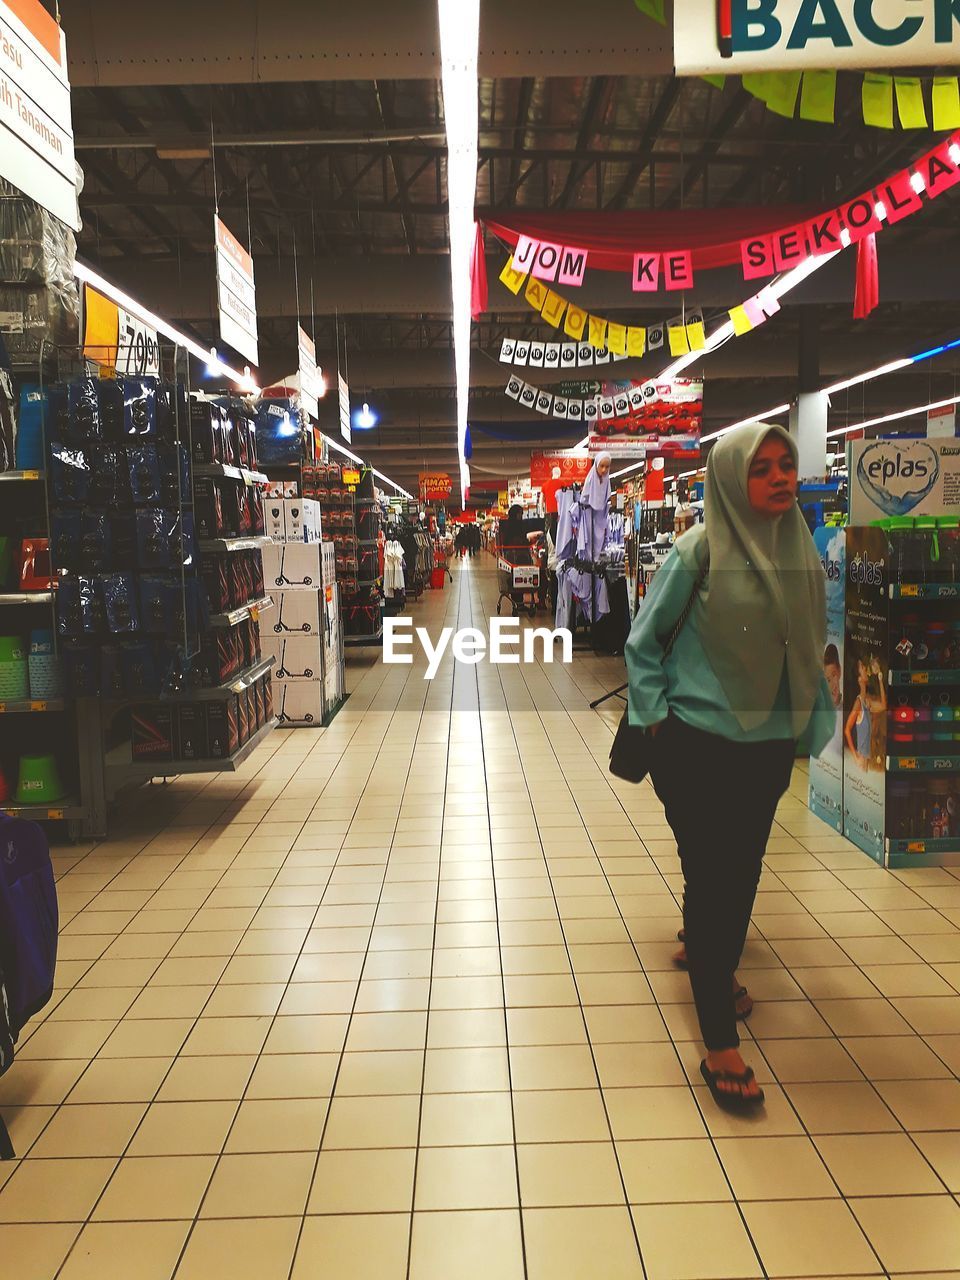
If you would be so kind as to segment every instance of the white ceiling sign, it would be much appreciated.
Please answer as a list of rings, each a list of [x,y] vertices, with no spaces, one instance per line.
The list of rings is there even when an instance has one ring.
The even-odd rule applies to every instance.
[[[220,331],[223,341],[255,365],[259,364],[255,284],[252,257],[219,218],[214,216]]]
[[[76,173],[66,49],[63,31],[37,0],[0,1],[0,175],[75,231],[80,229],[76,189]]]
[[[960,10],[951,0],[714,0],[674,0],[674,54],[677,74],[686,75],[783,70],[948,66],[960,63]],[[733,55],[722,56],[721,47]]]

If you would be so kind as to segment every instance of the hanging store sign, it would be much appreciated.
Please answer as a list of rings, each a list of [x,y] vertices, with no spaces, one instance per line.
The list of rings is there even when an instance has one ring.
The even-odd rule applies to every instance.
[[[419,473],[419,486],[421,499],[426,502],[446,501],[451,495],[453,484],[451,477],[445,473]]]
[[[615,458],[657,456],[684,457],[699,456],[703,411],[703,380],[677,378],[671,381],[653,380],[642,384],[606,383],[596,401],[596,414],[588,427],[588,448],[592,454],[607,452]]]
[[[685,0],[674,5],[674,56],[677,75],[693,75],[791,70],[953,65],[960,61],[960,10],[953,0],[910,0],[906,3],[890,0]]]
[[[256,301],[253,260],[250,254],[216,215],[214,220],[220,332],[223,341],[255,365],[259,364]]]
[[[118,318],[118,336],[116,370],[119,375],[160,377],[160,349],[157,331],[132,314],[121,308],[117,308]]]
[[[317,419],[319,415],[318,388],[318,373],[316,361],[316,349],[314,343],[299,324],[297,329],[298,341],[300,396],[302,409],[313,419]]]
[[[344,467],[341,472],[342,483],[348,487],[354,488],[359,485],[361,477],[359,470]]]
[[[342,374],[338,374],[339,416],[341,434],[348,444],[351,443],[351,423],[349,389],[348,385]]]
[[[956,437],[956,415],[957,409],[956,404],[948,404],[936,407],[928,411],[927,418],[927,437]]]
[[[557,511],[556,493],[559,489],[569,487],[575,484],[583,484],[593,464],[593,459],[585,452],[572,450],[552,453],[536,452],[531,453],[530,468],[531,484],[541,487],[547,512]]]
[[[65,37],[57,23],[37,0],[0,0],[0,175],[75,231],[80,229],[76,187],[76,172]]]

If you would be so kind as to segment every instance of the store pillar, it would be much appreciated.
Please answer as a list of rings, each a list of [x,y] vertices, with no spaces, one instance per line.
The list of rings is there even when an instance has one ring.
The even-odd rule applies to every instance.
[[[820,340],[819,307],[809,306],[800,309],[798,353],[798,395],[791,405],[789,419],[789,432],[796,441],[799,453],[799,475],[801,480],[826,475],[826,442],[828,398],[820,389]]]

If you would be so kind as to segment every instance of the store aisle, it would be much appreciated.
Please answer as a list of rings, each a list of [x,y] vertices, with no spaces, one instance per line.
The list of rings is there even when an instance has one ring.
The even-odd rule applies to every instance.
[[[422,680],[424,665],[386,667],[372,654],[350,656],[353,695],[329,730],[277,732],[237,777],[186,779],[136,795],[111,841],[57,852],[63,919],[59,993],[0,1085],[0,1105],[23,1160],[0,1167],[0,1273],[22,1280],[216,1280],[520,1280],[705,1280],[710,1277],[960,1274],[960,875],[939,869],[887,874],[808,814],[801,770],[779,812],[742,974],[757,1002],[745,1043],[769,1100],[763,1116],[747,1121],[718,1113],[699,1081],[696,1030],[686,977],[671,968],[680,884],[671,837],[650,786],[612,785],[604,764],[620,702],[594,714],[587,702],[622,679],[622,662],[577,653],[572,668],[444,665],[433,683]],[[455,568],[453,586],[409,607],[417,625],[481,625],[496,600],[496,576],[487,557]]]

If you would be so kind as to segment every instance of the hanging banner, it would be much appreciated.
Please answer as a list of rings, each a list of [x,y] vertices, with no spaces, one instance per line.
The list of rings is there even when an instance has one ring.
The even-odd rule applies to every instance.
[[[530,469],[531,485],[540,487],[543,492],[546,510],[551,513],[557,510],[556,492],[560,489],[584,482],[593,464],[592,458],[582,451],[571,450],[552,453],[531,452]]]
[[[77,232],[81,225],[77,206],[76,171],[65,36],[55,20],[37,0],[0,0],[0,176]]]
[[[848,444],[851,525],[866,525],[876,520],[897,516],[960,515],[960,442],[952,437],[929,440],[895,438],[888,440],[859,440]]]
[[[928,411],[927,418],[927,437],[956,437],[956,422],[957,404],[948,404],[939,406]]]
[[[259,364],[256,301],[253,260],[249,253],[216,215],[214,220],[220,332],[222,340],[254,365]]]
[[[598,396],[593,401],[585,400],[585,419],[588,423],[588,448],[591,453],[606,452],[617,458],[658,455],[681,458],[699,457],[703,410],[703,380],[677,378],[671,381],[652,380],[647,382],[603,382]],[[596,407],[593,416],[587,412],[587,406]]]
[[[318,372],[316,362],[316,351],[314,343],[299,324],[297,329],[298,341],[299,373],[301,407],[308,416],[316,420],[319,416],[318,389]]]
[[[843,834],[882,865],[884,858],[885,800],[885,768],[887,749],[887,617],[888,547],[886,531],[875,527],[851,527],[846,530],[845,625],[843,686],[844,744],[843,767]]]
[[[674,58],[677,75],[723,74],[816,68],[828,69],[950,65],[960,63],[960,13],[952,0],[912,0],[908,4],[870,3],[863,0],[831,0],[813,4],[810,0],[684,0],[674,4]]]
[[[418,475],[421,500],[425,502],[443,502],[448,500],[452,491],[453,483],[448,473],[427,472]]]
[[[340,431],[342,436],[348,444],[351,443],[351,423],[349,389],[348,385],[342,374],[338,374],[339,412]]]
[[[834,733],[820,755],[809,759],[809,802],[811,810],[837,831],[843,829],[843,771],[844,695],[843,678],[845,606],[845,529],[834,526],[821,526],[814,531],[814,539],[824,570],[826,581],[826,611],[827,621],[823,665],[824,676],[831,694],[835,717]]]

